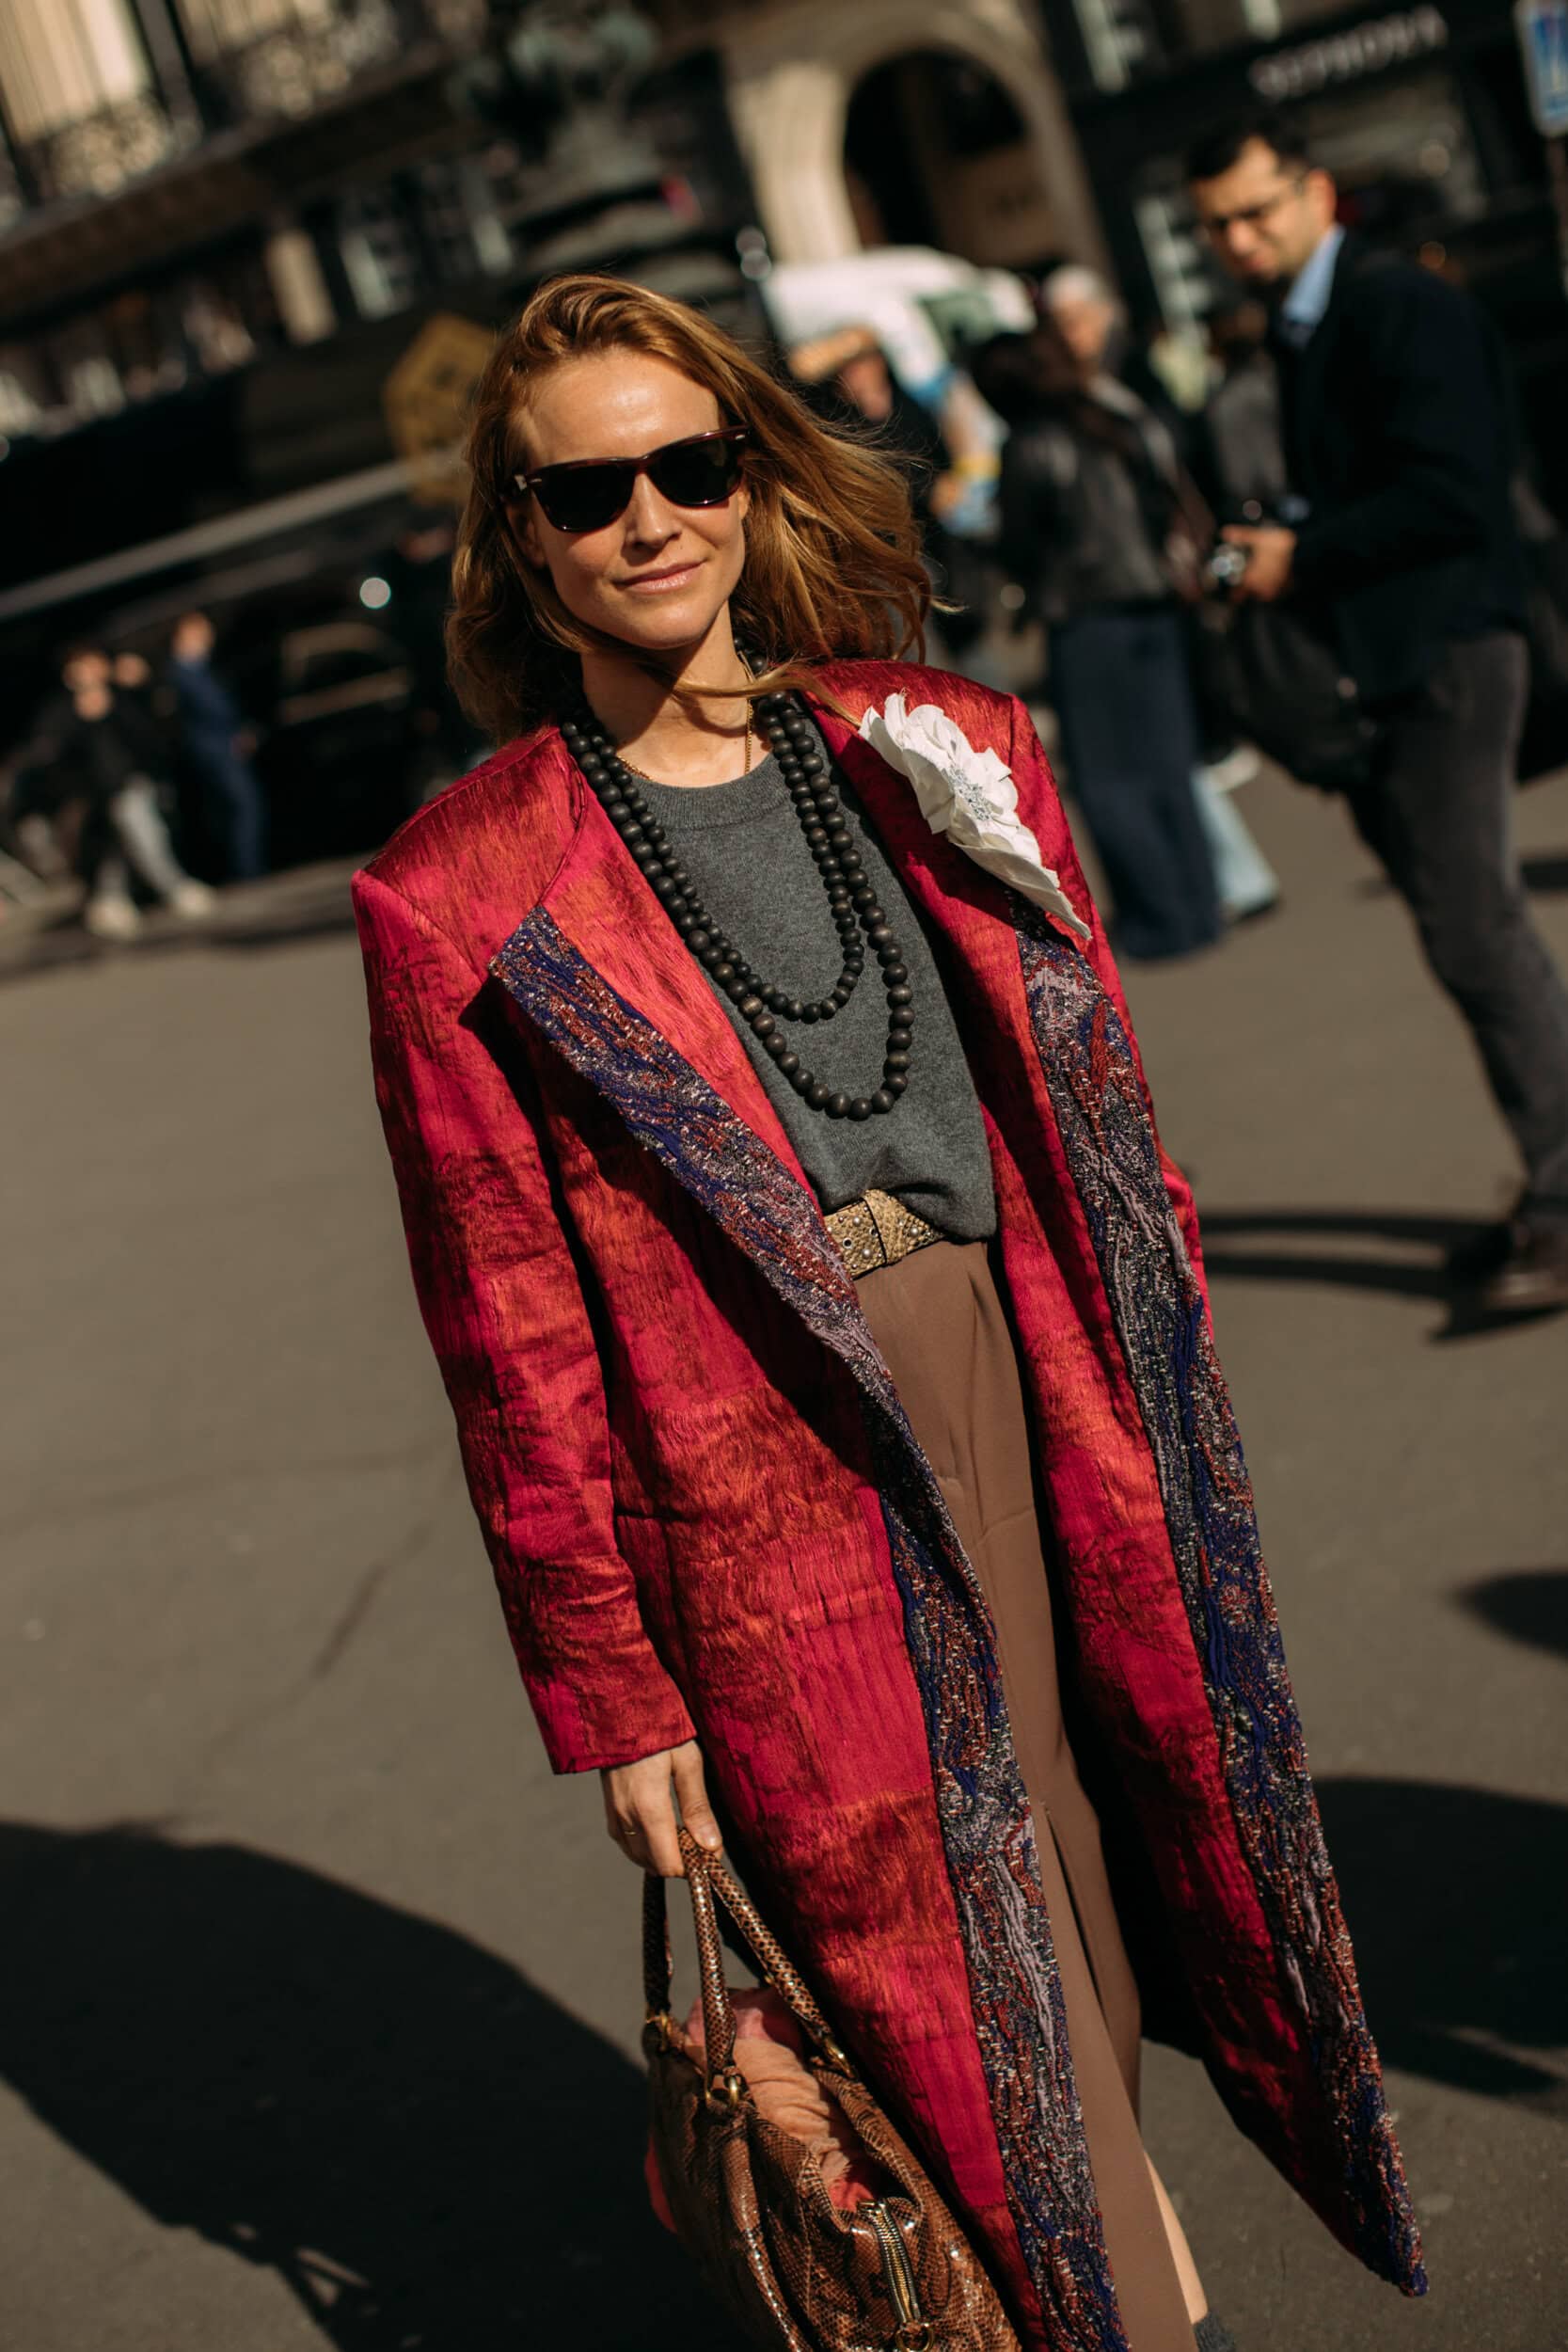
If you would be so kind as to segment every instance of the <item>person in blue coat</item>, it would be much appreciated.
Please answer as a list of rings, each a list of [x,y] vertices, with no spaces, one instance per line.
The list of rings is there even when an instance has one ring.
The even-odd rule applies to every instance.
[[[171,641],[169,675],[175,692],[183,748],[199,779],[224,858],[227,880],[254,880],[267,871],[265,799],[251,763],[245,718],[230,691],[210,663],[215,634],[207,614],[193,610],[177,620]]]

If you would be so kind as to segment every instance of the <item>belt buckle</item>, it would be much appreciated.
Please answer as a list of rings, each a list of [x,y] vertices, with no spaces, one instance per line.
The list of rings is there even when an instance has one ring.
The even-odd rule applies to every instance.
[[[893,1196],[873,1186],[863,1195],[832,1213],[826,1220],[847,1270],[853,1279],[894,1263],[942,1237],[938,1231]]]

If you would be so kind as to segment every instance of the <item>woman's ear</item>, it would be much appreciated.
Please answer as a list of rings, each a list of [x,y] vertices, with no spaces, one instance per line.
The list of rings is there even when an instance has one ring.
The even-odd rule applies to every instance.
[[[538,530],[534,503],[531,497],[508,502],[505,509],[508,525],[513,539],[523,558],[533,569],[546,569],[546,560]]]

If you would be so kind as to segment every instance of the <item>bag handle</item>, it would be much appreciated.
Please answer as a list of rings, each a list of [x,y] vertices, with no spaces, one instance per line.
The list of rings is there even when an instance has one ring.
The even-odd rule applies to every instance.
[[[831,2066],[848,2075],[853,2070],[809,1990],[751,1901],[720,1859],[700,1846],[684,1827],[677,1833],[693,1910],[704,2010],[708,2096],[721,2104],[736,2106],[745,2087],[735,2064],[736,2020],[725,1978],[715,1899],[721,1901],[764,1977]],[[672,1968],[664,1878],[648,1872],[643,1889],[643,1963],[648,2024],[665,2029],[671,2027]]]

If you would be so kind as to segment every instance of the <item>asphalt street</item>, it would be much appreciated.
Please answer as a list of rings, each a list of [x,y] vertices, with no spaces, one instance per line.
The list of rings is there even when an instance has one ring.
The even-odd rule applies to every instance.
[[[636,1876],[603,1837],[596,1783],[550,1778],[521,1695],[458,1472],[449,1413],[416,1315],[367,1071],[358,958],[335,881],[216,935],[19,973],[0,988],[6,1398],[0,1424],[0,2344],[8,2352],[736,2352],[642,2195]],[[1489,1330],[1452,1311],[1439,1271],[1444,1246],[1506,1191],[1510,1155],[1462,1036],[1337,810],[1274,780],[1243,798],[1287,885],[1286,908],[1188,966],[1132,975],[1132,995],[1167,1143],[1197,1181],[1220,1338],[1246,1438],[1292,1667],[1429,2247],[1432,2294],[1412,2304],[1355,2268],[1233,2129],[1195,2065],[1150,2051],[1145,2121],[1219,2309],[1245,2352],[1545,2352],[1568,2343],[1562,2191],[1568,2141],[1568,1317]],[[1523,794],[1519,822],[1541,917],[1568,961],[1568,779]]]

